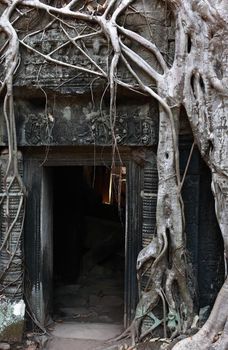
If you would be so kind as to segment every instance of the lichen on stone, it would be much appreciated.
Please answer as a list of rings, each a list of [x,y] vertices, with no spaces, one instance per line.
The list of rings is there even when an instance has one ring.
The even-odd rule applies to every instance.
[[[12,302],[11,300],[1,296],[0,303],[0,341],[15,342],[20,342],[22,338],[24,325],[25,304],[23,300]]]

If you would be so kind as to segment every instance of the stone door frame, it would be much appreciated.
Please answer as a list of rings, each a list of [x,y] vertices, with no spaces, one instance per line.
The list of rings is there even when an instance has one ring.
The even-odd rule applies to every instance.
[[[51,221],[46,220],[44,216],[45,211],[50,209],[50,205],[46,202],[48,197],[47,192],[51,190],[50,184],[49,169],[56,166],[98,166],[111,164],[112,158],[112,151],[110,148],[98,147],[53,147],[48,150],[40,147],[23,148],[24,168],[24,179],[27,190],[28,189],[26,218],[24,235],[25,239],[25,268],[26,272],[25,285],[25,293],[26,299],[33,314],[37,321],[44,327],[50,316],[50,304],[52,297],[51,293],[52,279],[52,244],[50,235],[46,233],[51,230]],[[122,165],[126,167],[127,172],[126,205],[125,244],[125,270],[124,293],[124,326],[127,327],[133,319],[138,296],[137,291],[136,264],[137,256],[142,244],[142,200],[141,193],[143,189],[143,168],[141,164],[134,159],[134,152],[135,148],[127,147],[120,148]],[[117,158],[116,164],[120,164]]]

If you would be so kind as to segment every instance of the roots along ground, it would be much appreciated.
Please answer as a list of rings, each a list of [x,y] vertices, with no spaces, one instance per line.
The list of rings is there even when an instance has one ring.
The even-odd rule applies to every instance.
[[[228,5],[226,0],[156,0],[156,3],[162,3],[170,11],[175,22],[175,55],[172,64],[168,64],[163,55],[152,41],[125,26],[124,16],[129,11],[141,12],[150,2],[146,0],[109,0],[101,2],[74,0],[68,1],[10,0],[1,0],[2,12],[0,19],[0,30],[3,44],[0,49],[1,79],[0,91],[4,100],[4,114],[8,135],[9,152],[5,180],[5,195],[0,203],[9,211],[9,193],[15,184],[21,189],[16,216],[5,227],[5,237],[1,247],[2,252],[6,248],[19,216],[24,214],[25,189],[18,171],[18,158],[14,112],[13,79],[20,62],[20,51],[22,47],[33,52],[52,64],[64,66],[79,72],[86,72],[106,81],[110,95],[110,121],[113,132],[113,148],[117,147],[114,129],[116,114],[116,94],[119,86],[151,97],[159,102],[159,142],[157,154],[157,162],[159,181],[157,207],[157,231],[150,244],[139,253],[137,267],[139,278],[150,268],[150,277],[145,288],[141,292],[140,299],[131,329],[133,342],[151,335],[151,330],[143,332],[143,320],[148,314],[151,318],[156,307],[160,302],[164,310],[163,320],[164,336],[174,337],[186,331],[191,326],[194,316],[193,303],[187,281],[187,265],[185,255],[184,219],[181,192],[182,182],[179,171],[178,138],[178,124],[180,108],[185,108],[194,136],[194,141],[212,172],[212,187],[215,199],[217,219],[223,236],[226,262],[228,251],[228,65]],[[173,349],[177,350],[198,349],[204,350],[215,349],[224,350],[228,348],[228,280],[226,279],[218,295],[209,319],[197,334],[178,343]],[[30,45],[29,39],[39,32],[44,33],[56,22],[65,36],[65,43],[51,52],[44,52]],[[108,67],[102,68],[87,51],[83,43],[89,37],[94,37],[102,35],[111,48]],[[75,65],[61,59],[55,55],[58,50],[69,44],[79,50],[91,64],[91,69]],[[41,22],[40,27],[33,30],[27,26],[27,32],[20,30],[24,20],[35,15],[46,20]],[[145,49],[157,63],[154,67],[140,55],[140,50],[133,50],[134,44]],[[79,23],[84,22],[87,32],[72,36],[70,29]],[[118,71],[121,65],[131,77],[131,83],[122,79]],[[3,279],[18,252],[14,250],[1,277]],[[21,242],[21,236],[15,249],[19,249]]]

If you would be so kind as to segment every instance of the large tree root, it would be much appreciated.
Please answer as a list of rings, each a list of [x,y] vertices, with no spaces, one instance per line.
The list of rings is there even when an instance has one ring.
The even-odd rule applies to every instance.
[[[0,19],[0,30],[5,33],[7,40],[0,49],[1,79],[0,94],[6,90],[3,107],[8,136],[9,154],[9,163],[8,170],[12,170],[23,188],[17,169],[17,147],[13,95],[13,77],[19,61],[19,48],[23,46],[49,63],[62,66],[107,80],[110,92],[110,123],[114,152],[117,146],[115,132],[117,85],[156,99],[160,106],[159,142],[157,154],[158,175],[159,179],[157,207],[157,230],[151,244],[139,254],[137,269],[139,277],[145,275],[145,271],[150,271],[150,275],[144,288],[140,293],[135,318],[129,330],[133,341],[152,336],[154,327],[143,331],[143,320],[149,316],[152,320],[157,306],[163,307],[163,318],[157,323],[164,328],[164,336],[174,337],[188,330],[191,325],[194,315],[192,298],[188,289],[187,266],[185,255],[185,228],[181,190],[183,183],[180,178],[179,167],[178,136],[178,122],[180,106],[184,105],[192,128],[195,140],[202,155],[212,170],[213,178],[212,186],[215,198],[217,218],[223,235],[226,261],[228,256],[228,236],[227,223],[228,200],[227,129],[227,83],[228,79],[227,50],[228,35],[227,30],[228,9],[224,0],[166,0],[176,22],[175,54],[172,66],[168,66],[158,48],[147,39],[127,28],[121,17],[131,6],[131,11],[140,12],[140,6],[145,7],[146,1],[136,0],[109,0],[93,6],[91,1],[81,7],[79,0],[64,1],[61,8],[56,1],[20,0],[1,0],[5,7]],[[202,329],[191,338],[185,339],[175,346],[175,350],[227,350],[228,326],[227,279],[219,294],[210,317]],[[66,42],[48,53],[34,47],[29,40],[36,34],[43,32],[52,25],[53,18],[62,29],[66,36]],[[94,37],[102,33],[111,47],[108,67],[103,69],[81,43],[89,36]],[[17,21],[15,12],[20,19],[28,11],[35,9],[49,16],[50,22],[36,32],[22,34],[13,27]],[[56,58],[55,53],[70,42],[91,63],[91,68],[79,66]],[[73,38],[68,30],[68,21],[75,21],[74,26],[80,21],[91,24],[87,28],[90,32],[82,32]],[[133,81],[122,79],[118,73],[121,62]],[[141,48],[153,56],[153,60],[143,58],[140,52]],[[136,44],[139,50],[126,43],[125,38]],[[159,72],[153,66],[154,58],[159,66]],[[100,30],[92,30],[94,24]],[[156,83],[155,92],[151,87]]]
[[[195,335],[182,341],[175,346],[174,350],[228,350],[228,278],[227,276],[226,279],[218,295],[209,318],[200,331]],[[225,264],[227,263],[228,231],[228,179],[226,175],[214,173],[212,177],[212,187],[215,198],[216,213],[224,241],[225,255]]]

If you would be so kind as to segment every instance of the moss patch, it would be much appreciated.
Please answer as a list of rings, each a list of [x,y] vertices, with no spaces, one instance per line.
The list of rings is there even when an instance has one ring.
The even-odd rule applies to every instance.
[[[0,334],[0,341],[15,342],[21,342],[22,340],[23,331],[24,327],[24,321],[22,320],[20,321],[18,321],[10,325],[6,326],[2,332]]]

